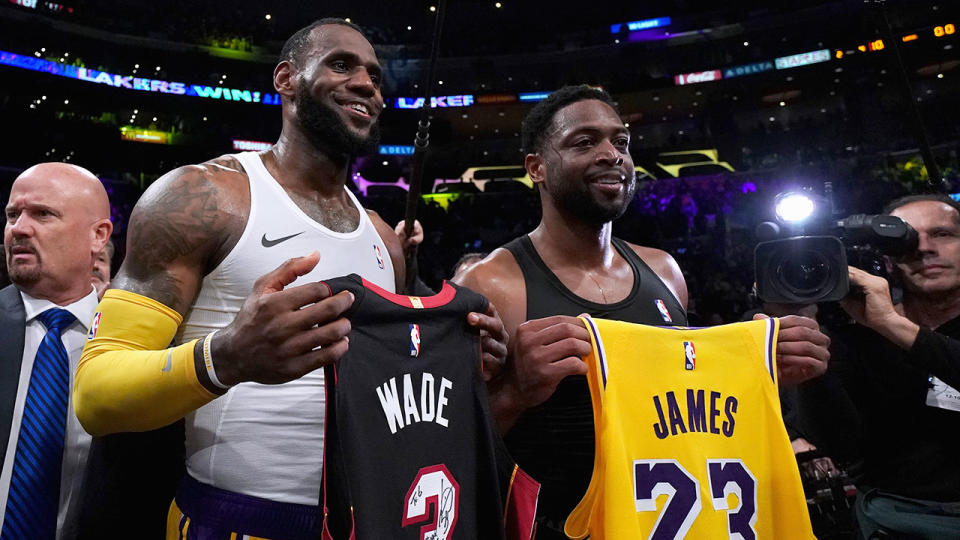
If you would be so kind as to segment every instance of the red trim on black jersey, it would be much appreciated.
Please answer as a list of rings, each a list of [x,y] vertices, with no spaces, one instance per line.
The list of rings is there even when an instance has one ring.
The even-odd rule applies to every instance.
[[[444,281],[441,291],[433,296],[419,297],[402,295],[390,292],[365,279],[361,278],[364,287],[385,299],[400,306],[408,308],[421,308],[410,300],[413,298],[418,298],[423,308],[433,308],[442,306],[448,304],[456,295],[456,290],[446,281]]]
[[[513,475],[511,479],[504,511],[504,523],[507,540],[530,540],[534,538],[535,532],[535,516],[540,488],[540,484],[519,467],[515,466]]]

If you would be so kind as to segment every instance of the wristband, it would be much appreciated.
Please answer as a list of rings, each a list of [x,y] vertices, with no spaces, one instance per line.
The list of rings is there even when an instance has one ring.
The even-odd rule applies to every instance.
[[[217,376],[213,364],[211,352],[211,342],[212,338],[218,331],[214,331],[207,335],[204,339],[202,348],[203,352],[203,359],[207,374],[212,384],[221,389],[227,390],[231,386],[224,385]]]

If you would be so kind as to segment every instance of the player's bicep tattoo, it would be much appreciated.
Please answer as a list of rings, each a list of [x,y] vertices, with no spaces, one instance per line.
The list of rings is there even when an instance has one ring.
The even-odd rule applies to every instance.
[[[137,205],[131,217],[128,232],[128,252],[116,286],[154,299],[182,313],[193,299],[198,284],[201,279],[205,262],[225,235],[228,221],[218,204],[219,188],[201,172],[196,170],[183,172],[166,182],[153,192],[148,191]]]

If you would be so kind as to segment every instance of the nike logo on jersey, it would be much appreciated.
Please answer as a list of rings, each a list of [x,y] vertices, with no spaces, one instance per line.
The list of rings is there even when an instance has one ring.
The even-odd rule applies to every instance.
[[[163,372],[169,372],[172,368],[172,351],[168,351],[167,359],[166,362],[165,366],[160,370]]]
[[[268,239],[265,234],[262,236],[261,241],[262,247],[269,248],[288,240],[300,235],[306,231],[302,231],[288,236],[282,237],[275,239]]]

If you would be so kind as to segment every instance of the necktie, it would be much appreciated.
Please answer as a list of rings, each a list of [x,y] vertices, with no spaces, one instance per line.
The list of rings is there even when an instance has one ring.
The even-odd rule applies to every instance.
[[[61,338],[62,331],[77,319],[69,312],[58,308],[51,308],[36,316],[48,329],[37,351],[30,377],[14,459],[7,502],[0,540],[29,539],[46,540],[55,538],[59,503],[59,491],[69,390],[69,359]]]

